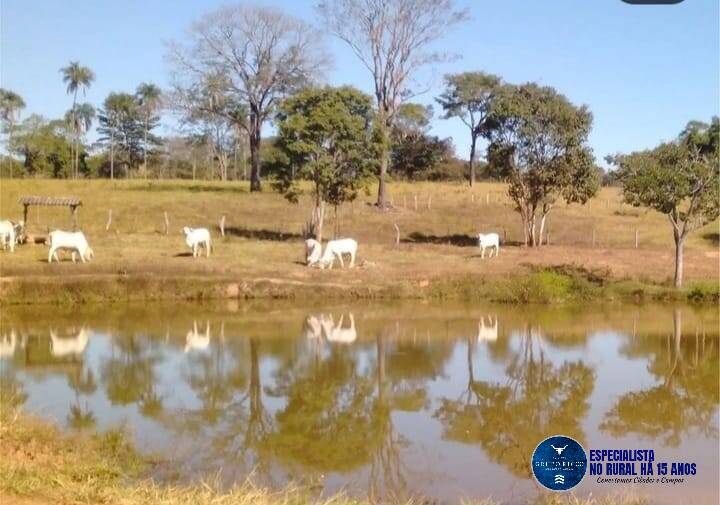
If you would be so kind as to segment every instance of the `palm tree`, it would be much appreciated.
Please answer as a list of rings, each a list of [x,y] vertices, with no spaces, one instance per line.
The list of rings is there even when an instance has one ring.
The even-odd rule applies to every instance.
[[[10,153],[12,136],[16,114],[26,106],[24,101],[21,96],[14,92],[0,87],[0,116],[6,125],[8,137],[7,146],[8,155]],[[13,175],[13,164],[9,162],[10,172],[10,179]]]
[[[151,83],[141,83],[137,88],[136,95],[141,112],[143,117],[144,129],[143,158],[143,173],[147,178],[147,161],[148,133],[150,120],[161,104],[162,93],[159,87]]]
[[[77,132],[79,140],[82,140],[84,134],[88,132],[91,126],[96,114],[95,108],[89,103],[78,104],[75,110],[70,110],[66,115],[66,120],[72,127],[73,131]],[[77,148],[79,152],[79,142]]]
[[[67,66],[60,69],[62,75],[63,81],[67,86],[66,90],[67,94],[73,94],[72,114],[73,113],[72,123],[75,127],[75,136],[73,144],[73,148],[75,152],[74,156],[73,171],[77,178],[78,152],[77,144],[79,143],[79,129],[77,128],[78,122],[76,118],[77,114],[77,98],[78,90],[83,90],[83,96],[95,78],[94,72],[89,67],[84,67],[77,61],[71,61]]]

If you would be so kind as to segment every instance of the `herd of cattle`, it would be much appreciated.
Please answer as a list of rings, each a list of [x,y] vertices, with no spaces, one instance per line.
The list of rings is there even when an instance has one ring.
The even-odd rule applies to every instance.
[[[357,241],[351,238],[336,239],[328,241],[323,252],[321,241],[310,238],[305,241],[306,263],[309,267],[315,267],[332,269],[335,260],[339,261],[341,268],[345,266],[342,255],[350,255],[349,269],[354,267],[358,246]],[[50,247],[47,261],[51,264],[53,259],[59,263],[58,251],[69,251],[74,264],[77,254],[83,263],[93,258],[94,254],[83,232],[55,230],[49,233],[45,242]],[[193,257],[199,257],[201,249],[205,250],[206,256],[210,257],[211,245],[211,237],[208,228],[195,228],[185,227],[182,229],[187,246],[191,249]],[[21,221],[17,223],[4,219],[0,224],[0,240],[3,250],[14,252],[15,245],[24,242],[24,223]],[[489,257],[498,256],[500,239],[497,233],[478,234],[478,242],[481,252],[481,258],[484,258],[486,248],[490,250]]]

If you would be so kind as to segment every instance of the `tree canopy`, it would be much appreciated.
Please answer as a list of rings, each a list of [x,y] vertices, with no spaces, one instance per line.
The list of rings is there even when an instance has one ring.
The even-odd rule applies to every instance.
[[[370,97],[351,87],[306,89],[285,100],[281,106],[277,118],[278,136],[277,147],[282,156],[278,163],[278,178],[275,187],[291,201],[296,202],[302,190],[298,183],[301,179],[311,181],[317,216],[314,221],[316,238],[321,241],[325,202],[337,206],[356,197],[358,189],[365,183],[375,167],[375,144],[373,134],[373,120],[375,116]]]

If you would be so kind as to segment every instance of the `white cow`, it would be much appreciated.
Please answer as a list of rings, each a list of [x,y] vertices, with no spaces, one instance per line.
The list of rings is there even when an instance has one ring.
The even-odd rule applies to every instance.
[[[344,315],[341,315],[339,322],[335,325],[332,315],[326,317],[322,315],[322,320],[321,325],[326,339],[330,342],[349,344],[354,342],[357,338],[357,334],[354,320],[354,316],[351,312],[349,315],[350,325],[347,329],[343,327]]]
[[[207,258],[210,254],[211,243],[209,230],[206,228],[195,228],[183,227],[183,233],[185,234],[187,246],[192,249],[193,257],[197,257],[199,254],[199,247],[201,246],[205,248]]]
[[[54,357],[60,358],[71,355],[79,355],[83,353],[88,343],[88,335],[87,331],[84,327],[81,328],[76,336],[69,338],[59,338],[54,330],[50,330],[51,344],[51,352]]]
[[[94,256],[94,252],[89,246],[85,235],[81,232],[69,232],[56,230],[49,233],[50,245],[50,249],[47,262],[51,263],[53,258],[59,262],[57,254],[57,250],[69,250],[72,254],[72,261],[75,262],[76,251],[78,253],[83,264]]]
[[[209,346],[211,338],[210,332],[209,321],[206,324],[205,334],[198,333],[198,328],[197,321],[194,321],[192,329],[186,334],[186,344],[184,350],[185,354],[193,350],[197,350],[201,351],[206,350]]]
[[[313,266],[317,264],[320,260],[322,253],[322,246],[320,242],[314,239],[310,238],[305,241],[306,253],[306,264],[309,266]]]
[[[332,269],[335,258],[337,258],[341,264],[341,268],[344,268],[344,264],[342,256],[344,254],[349,254],[351,258],[349,268],[353,268],[358,246],[357,242],[353,239],[347,238],[345,239],[331,240],[326,245],[325,250],[319,262],[320,268],[322,269],[327,268]]]
[[[482,342],[482,341],[493,342],[497,341],[498,331],[498,321],[496,316],[494,322],[492,317],[488,316],[488,326],[485,325],[485,318],[484,316],[479,319],[478,325],[478,330],[477,341]]]
[[[17,223],[7,220],[2,220],[0,223],[0,242],[2,245],[3,250],[5,250],[9,247],[10,251],[14,253],[15,245],[19,242],[23,232],[24,226],[23,220]]]
[[[484,258],[485,250],[486,248],[494,248],[495,256],[499,255],[499,247],[500,241],[498,233],[490,233],[488,234],[478,234],[478,245],[481,250],[481,258]],[[491,249],[489,257],[492,257],[494,251]]]

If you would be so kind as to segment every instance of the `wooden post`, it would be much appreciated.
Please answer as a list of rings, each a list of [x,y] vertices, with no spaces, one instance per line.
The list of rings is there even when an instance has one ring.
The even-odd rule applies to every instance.
[[[221,217],[219,224],[219,226],[222,238],[223,237],[225,237],[225,222],[226,216],[223,214]]]
[[[106,231],[109,231],[110,227],[112,223],[112,209],[109,209],[108,212],[108,219],[106,225]]]
[[[592,247],[594,248],[596,244],[596,230],[594,227],[592,230]]]
[[[471,193],[471,203],[474,203],[475,199],[475,197],[474,193]]]
[[[490,201],[490,195],[489,191],[486,195],[486,205],[489,205]]]
[[[414,194],[414,207],[417,212],[418,209],[418,199],[417,194]]]
[[[395,240],[395,244],[396,246],[399,245],[400,241],[400,230],[398,225],[396,224],[398,223],[394,223],[395,232],[396,232]]]
[[[23,222],[26,227],[28,223],[27,221],[28,207],[28,206],[29,205],[25,204],[22,206],[24,207],[23,214]]]
[[[78,226],[77,225],[77,206],[73,205],[72,207],[71,205],[71,213],[73,221],[73,231],[77,231]]]
[[[507,242],[507,230],[505,227],[503,230],[503,243],[506,244]]]
[[[432,198],[429,194],[427,202],[427,209],[430,210],[431,208],[431,202]]]
[[[164,214],[165,226],[165,235],[168,235],[169,233],[169,221],[168,214],[165,210]]]
[[[637,249],[639,246],[639,231],[636,227],[635,234],[635,248]]]

